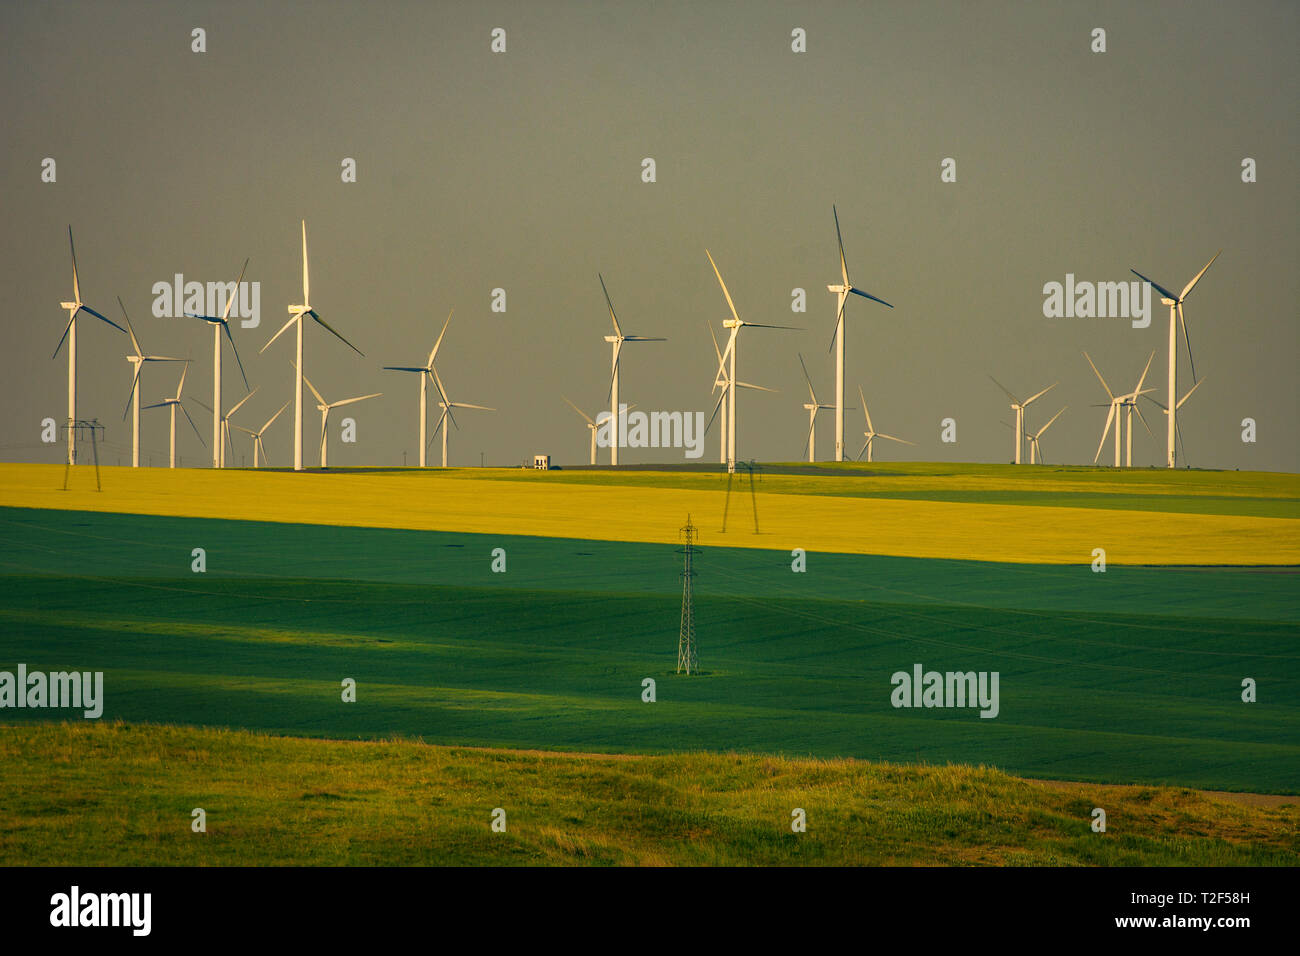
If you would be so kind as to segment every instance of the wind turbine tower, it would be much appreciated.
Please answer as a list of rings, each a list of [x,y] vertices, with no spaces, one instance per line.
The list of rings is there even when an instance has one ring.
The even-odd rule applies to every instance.
[[[835,462],[844,461],[844,375],[845,353],[844,314],[848,295],[853,294],[875,301],[892,309],[892,304],[853,286],[849,279],[837,212],[833,205],[841,268],[841,282],[837,284],[828,284],[827,289],[837,296],[837,318],[832,341],[836,348],[836,395],[835,402],[836,437]]]
[[[1177,357],[1177,325],[1181,324],[1191,367],[1194,386],[1197,382],[1195,368],[1182,307],[1184,300],[1220,254],[1221,249],[1184,288],[1179,296],[1134,270],[1130,270],[1162,294],[1162,301],[1170,310],[1168,341],[1169,350],[1168,371],[1168,404],[1165,408],[1167,419],[1167,467],[1176,468],[1175,441],[1177,432],[1176,413],[1182,401],[1176,401]]]
[[[80,294],[78,274],[71,226],[69,225],[69,240],[72,264],[73,300],[61,302],[61,307],[69,312],[68,322],[52,357],[56,359],[64,340],[68,341],[68,378],[67,465],[75,464],[76,406],[77,339],[76,319],[82,310],[123,332],[127,331],[82,302]]]
[[[296,325],[297,337],[296,360],[293,364],[296,371],[294,392],[295,412],[294,471],[303,470],[302,417],[302,387],[304,378],[303,359],[303,317],[308,316],[359,354],[365,355],[324,321],[310,305],[307,248],[304,219],[302,227],[303,297],[303,304],[287,306],[291,318],[259,351],[264,352],[285,330]]]
[[[611,418],[611,465],[618,465],[618,452],[621,435],[621,418],[619,404],[619,362],[622,345],[626,342],[667,341],[660,337],[649,337],[623,334],[602,276],[598,275],[606,300],[615,334],[603,336],[605,341],[612,344],[612,368],[610,384]]]

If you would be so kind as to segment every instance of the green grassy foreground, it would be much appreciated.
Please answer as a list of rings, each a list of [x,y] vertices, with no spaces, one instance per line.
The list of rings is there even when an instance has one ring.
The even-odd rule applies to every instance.
[[[1297,601],[1293,574],[1253,569],[1115,569],[1103,575],[1072,568],[815,554],[806,574],[791,574],[788,553],[707,547],[698,560],[696,616],[705,675],[689,678],[673,675],[680,605],[679,556],[671,546],[387,530],[13,510],[0,523],[1,563],[0,588],[0,668],[104,670],[104,719],[250,729],[288,736],[381,740],[398,734],[441,744],[609,753],[743,752],[910,763],[988,765],[1019,776],[1274,793],[1300,793],[1300,659],[1295,648]],[[917,662],[936,669],[1001,673],[1001,713],[988,721],[971,709],[894,709],[890,674]],[[67,711],[11,708],[0,718],[16,724],[66,720]],[[490,571],[490,551],[499,544],[511,554],[508,574]],[[190,546],[208,548],[208,572],[190,572]],[[1241,678],[1259,682],[1259,702],[1241,702]],[[357,680],[358,703],[341,703],[340,680]],[[657,703],[641,702],[642,679],[657,680]]]
[[[246,732],[168,726],[81,722],[0,727],[0,865],[998,865],[1297,865],[1300,861],[1300,806],[1240,806],[1186,788],[1042,786],[986,768],[906,766],[721,754],[622,757],[440,747],[411,741],[347,742],[278,738]],[[191,811],[198,806],[207,812],[207,833],[191,832]],[[794,807],[807,811],[807,832],[795,834],[790,825]],[[1091,832],[1092,809],[1106,809],[1107,833]],[[506,810],[506,833],[491,832],[491,813]]]

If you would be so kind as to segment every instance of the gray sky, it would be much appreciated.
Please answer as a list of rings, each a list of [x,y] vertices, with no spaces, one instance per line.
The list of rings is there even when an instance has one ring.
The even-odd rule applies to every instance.
[[[0,354],[0,460],[62,461],[62,446],[39,446],[39,420],[66,415],[66,357],[51,361],[71,291],[66,226],[74,225],[84,301],[118,321],[121,294],[147,351],[195,357],[185,394],[211,402],[211,332],[193,320],[152,318],[153,283],[172,278],[231,281],[249,256],[248,279],[261,282],[262,327],[233,330],[256,395],[235,420],[256,426],[292,394],[291,335],[257,355],[300,294],[299,219],[307,219],[314,307],[366,354],[361,358],[316,326],[307,329],[307,373],[330,400],[380,390],[385,396],[357,406],[358,444],[331,443],[331,465],[415,462],[418,381],[380,366],[422,363],[450,307],[457,309],[437,366],[452,398],[501,409],[464,413],[451,437],[452,464],[513,463],[542,450],[561,463],[586,463],[588,434],[561,394],[594,413],[606,400],[610,326],[596,274],[603,273],[626,331],[670,340],[624,347],[622,397],[646,409],[709,410],[714,359],[705,326],[727,312],[703,249],[710,248],[745,319],[806,327],[801,333],[750,329],[741,336],[739,378],[781,390],[741,395],[738,455],[769,460],[798,458],[808,422],[797,352],[802,350],[822,402],[834,399],[831,336],[838,265],[831,205],[838,205],[852,280],[897,307],[850,302],[846,394],[864,387],[877,428],[918,444],[880,447],[878,459],[1007,461],[1011,410],[988,374],[1021,394],[1062,383],[1030,410],[1030,429],[1070,405],[1042,442],[1049,462],[1091,463],[1105,418],[1104,393],[1081,354],[1087,348],[1113,386],[1131,389],[1149,353],[1163,401],[1168,313],[1157,302],[1147,330],[1121,319],[1043,318],[1044,282],[1129,280],[1132,266],[1179,290],[1219,248],[1225,250],[1185,306],[1201,387],[1179,413],[1190,461],[1195,466],[1300,471],[1297,441],[1297,5],[1282,3],[549,3],[9,4],[0,9],[0,76],[3,80],[3,350]],[[101,419],[129,462],[130,425],[120,419],[130,382],[126,337],[94,320],[80,320],[79,415]],[[1152,438],[1138,427],[1134,463],[1164,462],[1164,416],[1151,405]],[[266,436],[274,464],[290,463],[291,410]],[[166,458],[166,414],[145,415],[144,448]],[[154,365],[145,373],[148,402],[174,389],[175,372]],[[625,450],[623,461],[681,460],[681,451]],[[833,414],[819,418],[819,458],[831,457]],[[227,405],[244,393],[228,352],[224,380]],[[191,432],[180,438],[185,463],[209,460]],[[957,418],[959,443],[941,444],[939,421]],[[1258,444],[1241,443],[1241,418],[1258,420]],[[849,448],[860,447],[861,411],[849,412]],[[808,313],[790,313],[792,288],[807,289]],[[490,53],[490,30],[507,30],[507,53]],[[1242,157],[1258,161],[1258,183],[1241,182]],[[342,158],[357,159],[358,182],[340,182]],[[1090,52],[1092,28],[1107,30],[1107,53]],[[41,183],[42,158],[56,158],[57,183]],[[207,53],[191,53],[192,28],[207,30]],[[806,29],[808,53],[790,52],[793,28]],[[658,182],[641,183],[642,158],[655,158]],[[939,181],[943,158],[956,159],[957,183]],[[494,287],[507,289],[507,312],[489,310]],[[191,405],[206,440],[211,419]]]

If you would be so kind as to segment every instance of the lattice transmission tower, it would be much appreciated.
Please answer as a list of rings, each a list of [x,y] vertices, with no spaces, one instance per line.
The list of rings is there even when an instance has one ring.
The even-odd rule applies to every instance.
[[[680,529],[686,546],[681,551],[684,555],[684,569],[681,573],[683,583],[681,619],[679,637],[677,673],[698,673],[699,669],[696,647],[696,639],[693,608],[693,556],[697,551],[695,544],[697,530],[688,514],[688,524]]]

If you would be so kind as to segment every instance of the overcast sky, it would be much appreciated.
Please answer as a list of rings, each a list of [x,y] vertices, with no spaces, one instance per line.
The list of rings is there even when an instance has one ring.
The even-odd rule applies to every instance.
[[[451,436],[452,464],[509,464],[546,451],[559,463],[586,463],[588,432],[561,395],[594,413],[607,401],[611,328],[596,273],[603,273],[626,332],[669,339],[623,348],[622,397],[644,409],[710,411],[714,359],[705,324],[727,314],[704,248],[715,257],[744,319],[804,327],[801,332],[749,329],[740,337],[739,378],[780,390],[741,395],[738,456],[778,461],[799,458],[807,429],[801,351],[823,402],[834,399],[833,328],[838,259],[831,205],[838,206],[852,281],[896,306],[849,302],[847,394],[864,388],[876,427],[918,445],[879,447],[878,459],[1008,461],[1011,411],[989,374],[1020,395],[1061,383],[1030,410],[1030,429],[1070,406],[1041,443],[1050,463],[1091,463],[1105,419],[1105,395],[1081,353],[1088,349],[1113,387],[1131,389],[1153,349],[1152,379],[1164,400],[1167,312],[1156,300],[1149,329],[1118,319],[1043,317],[1045,282],[1131,280],[1130,267],[1178,290],[1221,248],[1224,252],[1187,301],[1186,315],[1201,386],[1178,416],[1192,466],[1297,471],[1297,10],[1296,3],[953,3],[7,3],[1,10],[4,343],[0,350],[0,460],[62,461],[63,447],[39,445],[40,419],[66,416],[66,356],[51,361],[72,292],[66,226],[75,230],[83,300],[118,321],[121,295],[146,351],[194,357],[185,394],[211,402],[212,334],[194,319],[153,317],[154,282],[233,280],[245,258],[261,290],[261,327],[233,331],[256,395],[235,420],[256,426],[292,395],[292,335],[257,354],[300,298],[299,220],[307,219],[314,308],[366,355],[361,358],[316,325],[307,329],[307,373],[330,400],[382,390],[383,397],[354,407],[358,443],[331,442],[330,464],[398,464],[417,449],[417,380],[380,367],[422,363],[450,308],[456,309],[437,367],[452,398],[499,408],[464,412]],[[84,316],[80,324],[79,414],[107,424],[108,463],[129,462],[127,337]],[[1134,463],[1164,462],[1164,416],[1148,405],[1154,438],[1137,429]],[[168,447],[165,413],[146,413],[143,446],[160,464]],[[274,464],[291,463],[291,410],[266,437]],[[175,370],[154,365],[145,373],[148,402],[175,389]],[[245,393],[232,356],[225,355],[226,405]],[[622,461],[682,460],[682,451],[625,450]],[[818,420],[819,458],[832,456],[832,413]],[[209,460],[188,431],[180,437],[185,464]],[[850,412],[847,445],[860,447],[861,411]],[[942,418],[957,419],[958,443],[940,443]],[[1258,420],[1258,443],[1240,441],[1244,417]],[[807,289],[807,312],[790,311],[794,288]],[[343,158],[356,159],[357,182],[341,182]],[[1243,158],[1256,160],[1258,182],[1242,183]],[[806,30],[807,53],[791,52],[793,29]],[[191,52],[193,29],[206,30],[206,53]],[[956,160],[956,183],[941,182],[943,159]],[[492,312],[492,289],[506,289],[506,312]],[[641,182],[644,158],[655,159],[657,182]],[[506,53],[490,51],[495,27],[505,29]],[[56,183],[41,182],[45,157],[56,160]],[[1106,30],[1106,53],[1091,52],[1096,27]],[[191,405],[206,440],[211,418]]]

